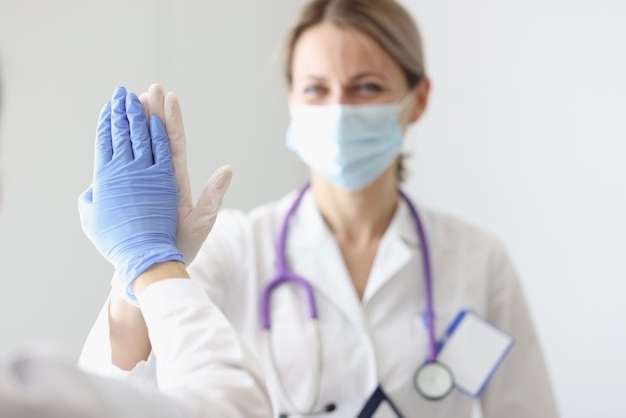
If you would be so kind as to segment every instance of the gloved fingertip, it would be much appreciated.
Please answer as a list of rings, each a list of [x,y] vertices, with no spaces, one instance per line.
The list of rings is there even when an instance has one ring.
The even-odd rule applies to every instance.
[[[78,198],[79,208],[83,205],[86,204],[91,204],[93,200],[93,187],[91,184],[85,191],[80,194]]]
[[[219,168],[216,172],[218,178],[216,184],[216,188],[222,190],[228,188],[230,184],[232,177],[232,168],[230,165],[226,165]]]
[[[141,103],[137,95],[133,92],[129,92],[126,96],[126,101],[127,107],[131,105],[140,105]]]
[[[127,93],[126,88],[122,86],[118,86],[114,91],[113,96],[112,95],[113,100],[118,100],[125,97]]]
[[[175,93],[170,91],[165,96],[165,101],[166,105],[168,104],[172,105],[177,104],[179,104],[179,102],[178,98]]]
[[[100,123],[104,122],[105,121],[110,120],[111,108],[111,101],[107,101],[104,105],[101,110],[99,119]]]
[[[230,185],[232,177],[232,171],[231,166],[228,165],[218,168],[207,182],[205,186],[198,202],[198,206],[205,206],[210,211],[215,210],[221,206],[221,202]]]
[[[126,102],[126,98],[127,92],[125,88],[120,86],[115,89],[111,102],[112,113],[117,117],[122,116],[125,112]]]
[[[149,86],[148,93],[150,94],[154,94],[158,92],[163,92],[163,90],[162,86],[158,83],[153,83]]]
[[[181,123],[182,123],[182,114],[179,101],[177,96],[172,92],[168,92],[164,100],[164,111],[167,119],[170,120],[174,119]]]
[[[131,92],[127,95],[126,100],[126,109],[127,113],[137,114],[135,115],[139,117],[145,116],[144,109],[143,105],[139,99],[136,94]]]

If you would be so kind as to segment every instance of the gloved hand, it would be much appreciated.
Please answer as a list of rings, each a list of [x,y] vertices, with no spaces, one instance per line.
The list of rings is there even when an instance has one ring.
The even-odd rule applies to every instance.
[[[182,255],[175,245],[177,217],[178,194],[172,166],[172,159],[166,132],[158,117],[151,117],[149,131],[142,104],[136,96],[121,87],[115,90],[111,103],[106,104],[100,116],[96,139],[93,183],[79,198],[79,211],[83,230],[95,246],[115,267],[117,274],[128,297],[136,301],[131,285],[137,277],[155,263],[170,261],[183,261]]]
[[[223,166],[217,169],[207,182],[196,205],[194,207],[191,191],[187,163],[186,138],[180,105],[177,97],[170,91],[166,96],[161,86],[157,84],[152,84],[147,93],[143,93],[140,97],[145,112],[148,117],[158,116],[164,122],[166,131],[169,138],[175,177],[179,195],[178,208],[178,216],[176,234],[176,245],[183,255],[187,265],[192,262],[209,233],[214,224],[224,196],[230,184],[232,173],[230,166]]]

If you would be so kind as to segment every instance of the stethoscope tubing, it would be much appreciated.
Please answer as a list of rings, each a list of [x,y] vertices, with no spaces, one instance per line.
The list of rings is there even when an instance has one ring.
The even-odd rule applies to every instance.
[[[398,188],[398,193],[406,202],[415,224],[421,247],[422,260],[424,277],[424,282],[426,298],[426,312],[428,325],[429,339],[429,351],[427,361],[432,362],[436,360],[437,351],[436,350],[436,343],[434,325],[434,314],[432,280],[432,272],[430,262],[430,255],[428,242],[421,219],[415,207],[407,195]]]
[[[315,413],[315,408],[319,400],[320,392],[320,383],[322,368],[322,354],[321,339],[319,327],[319,323],[317,320],[310,321],[314,328],[315,338],[314,337],[316,354],[315,359],[315,372],[314,391],[307,408],[301,409],[297,407],[289,395],[285,386],[277,364],[272,336],[268,328],[265,333],[267,341],[269,355],[273,371],[282,397],[290,411],[294,412],[298,415],[303,416],[311,415]]]
[[[299,191],[296,198],[287,212],[281,225],[277,245],[277,270],[275,278],[267,284],[262,293],[260,304],[261,326],[267,335],[270,360],[279,385],[280,392],[290,409],[301,415],[308,415],[312,414],[319,398],[319,386],[322,366],[321,362],[322,352],[318,320],[318,313],[313,290],[309,282],[302,277],[288,270],[286,259],[286,245],[289,222],[299,206],[304,195],[311,185],[307,182]],[[287,392],[277,367],[271,334],[270,301],[273,290],[277,287],[288,282],[293,282],[299,285],[305,293],[309,307],[309,316],[315,325],[317,358],[316,362],[316,387],[310,407],[300,411],[294,404]],[[413,218],[421,249],[426,305],[426,311],[429,341],[427,363],[437,362],[437,344],[435,339],[432,276],[429,247],[425,231],[417,210],[407,195],[398,188],[398,193],[406,203]]]
[[[311,285],[304,279],[288,270],[285,255],[285,248],[289,221],[298,207],[305,193],[311,185],[308,182],[302,186],[295,200],[285,216],[281,226],[277,244],[277,272],[275,277],[263,290],[260,303],[261,323],[262,329],[269,330],[271,326],[270,311],[270,300],[272,291],[279,285],[289,281],[295,282],[301,286],[305,292],[309,308],[309,314],[311,319],[317,319],[318,317],[316,302]]]

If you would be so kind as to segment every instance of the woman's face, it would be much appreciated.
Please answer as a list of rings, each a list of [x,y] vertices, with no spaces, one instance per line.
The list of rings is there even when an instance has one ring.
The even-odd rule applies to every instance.
[[[343,28],[331,23],[326,22],[314,26],[303,32],[296,43],[292,63],[292,83],[289,93],[289,101],[293,104],[327,105],[332,104],[374,104],[402,102],[409,92],[405,76],[401,68],[381,46],[368,36],[352,28]],[[422,95],[424,105],[426,97],[419,87],[411,92],[415,100],[407,97],[401,119],[403,127],[417,119],[423,108],[418,99]]]

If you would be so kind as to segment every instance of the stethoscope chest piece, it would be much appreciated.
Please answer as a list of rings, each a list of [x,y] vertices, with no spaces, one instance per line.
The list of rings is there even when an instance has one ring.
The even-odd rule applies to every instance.
[[[454,380],[452,371],[442,363],[435,361],[425,363],[418,368],[414,376],[414,384],[417,391],[425,398],[431,400],[439,400],[444,398],[451,392],[454,387]]]

